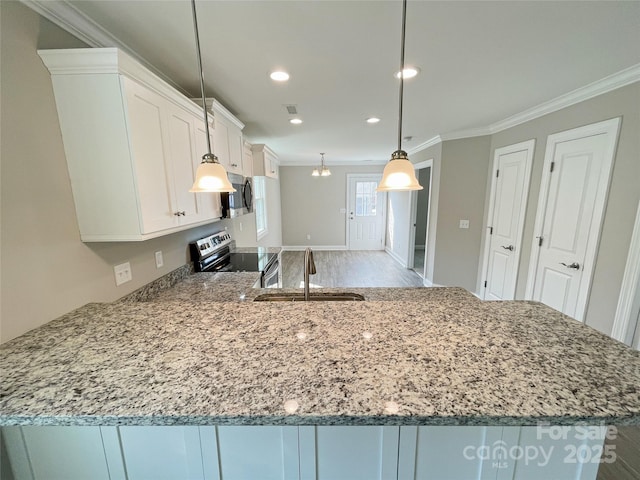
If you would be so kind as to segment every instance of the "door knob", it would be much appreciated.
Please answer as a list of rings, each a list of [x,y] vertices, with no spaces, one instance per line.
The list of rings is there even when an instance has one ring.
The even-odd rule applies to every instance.
[[[560,264],[568,268],[572,269],[576,269],[576,270],[580,269],[580,265],[576,262],[574,262],[568,265],[562,262]]]
[[[514,250],[514,246],[512,245],[508,245],[510,246],[502,246],[503,249],[507,250],[512,251]]]

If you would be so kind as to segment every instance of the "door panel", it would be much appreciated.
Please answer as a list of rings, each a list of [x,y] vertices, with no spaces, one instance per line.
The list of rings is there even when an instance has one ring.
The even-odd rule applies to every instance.
[[[554,156],[554,170],[552,174],[542,236],[543,244],[540,248],[540,254],[538,268],[540,272],[536,280],[535,293],[534,298],[570,316],[575,317],[578,295],[582,278],[586,252],[600,175],[602,170],[602,155],[595,155],[604,148],[604,136],[594,136],[575,140],[558,144]],[[568,268],[575,263],[580,268]]]
[[[536,239],[533,245],[525,298],[544,302],[577,320],[583,320],[588,300],[608,191],[620,123],[620,118],[616,118],[555,134],[548,137],[535,229]]]
[[[516,283],[520,254],[525,212],[534,142],[532,140],[496,150],[495,163],[497,170],[492,189],[494,197],[489,222],[488,253],[486,257],[486,283],[483,297],[488,300],[513,300],[515,296]]]
[[[375,191],[381,176],[376,174],[359,177],[349,177],[349,214],[348,218],[349,226],[348,246],[350,250],[380,250],[384,249],[383,237],[384,233],[385,198],[384,193]]]
[[[195,194],[189,192],[195,178],[195,171],[193,159],[196,155],[193,148],[194,136],[192,119],[189,114],[172,107],[169,117],[169,123],[171,162],[174,181],[175,196],[178,210],[184,212],[184,216],[188,222],[198,220],[199,213],[197,207]]]

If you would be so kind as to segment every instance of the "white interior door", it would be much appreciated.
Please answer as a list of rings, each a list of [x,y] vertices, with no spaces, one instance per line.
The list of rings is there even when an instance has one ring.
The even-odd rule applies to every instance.
[[[515,296],[516,284],[520,255],[527,197],[529,188],[529,181],[535,141],[531,140],[526,142],[497,149],[494,158],[494,180],[492,185],[488,231],[488,253],[485,260],[485,269],[484,300],[513,300]]]
[[[348,246],[349,250],[384,250],[384,227],[386,198],[384,192],[375,192],[382,175],[348,175],[348,201],[349,209],[347,218]]]
[[[589,292],[608,188],[619,123],[619,118],[549,136],[547,146],[541,192],[538,207],[538,219],[536,223],[537,241],[533,247],[528,290],[531,298],[546,304],[578,320],[583,320]]]

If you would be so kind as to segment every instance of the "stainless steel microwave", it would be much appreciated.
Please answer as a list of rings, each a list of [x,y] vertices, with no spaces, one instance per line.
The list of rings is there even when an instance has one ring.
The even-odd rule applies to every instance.
[[[221,193],[222,212],[223,218],[234,218],[249,213],[253,212],[253,197],[252,178],[234,174],[228,174],[229,179],[236,191],[229,193]]]

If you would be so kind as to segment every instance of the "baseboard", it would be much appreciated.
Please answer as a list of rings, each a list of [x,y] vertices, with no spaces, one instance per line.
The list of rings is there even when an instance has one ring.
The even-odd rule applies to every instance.
[[[347,245],[307,245],[303,246],[293,245],[289,245],[285,246],[281,246],[283,251],[302,251],[306,250],[309,246],[313,251],[322,251],[320,250],[329,251],[334,251],[347,250]]]
[[[387,253],[403,267],[408,269],[408,266],[406,262],[388,247],[385,247],[385,252]]]

